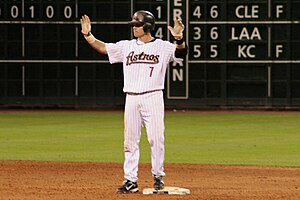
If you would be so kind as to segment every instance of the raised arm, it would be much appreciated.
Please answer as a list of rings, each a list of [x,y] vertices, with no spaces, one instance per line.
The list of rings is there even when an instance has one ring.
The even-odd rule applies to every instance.
[[[91,23],[89,17],[86,15],[84,15],[80,20],[82,29],[81,31],[84,36],[86,40],[90,45],[93,48],[98,52],[102,54],[107,54],[106,48],[106,44],[102,41],[97,39],[92,35],[91,30]]]

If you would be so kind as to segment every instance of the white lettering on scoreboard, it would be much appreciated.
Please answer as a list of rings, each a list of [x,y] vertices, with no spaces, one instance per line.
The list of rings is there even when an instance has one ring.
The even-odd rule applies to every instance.
[[[41,17],[38,15],[42,14],[41,15],[46,17],[46,19],[54,19],[54,18],[58,11],[58,8],[53,5],[47,5],[43,8],[42,8],[37,5],[22,6],[21,4],[13,4],[8,6],[8,17],[12,18],[13,19],[17,19],[26,15],[26,18],[31,19],[38,19]],[[60,14],[62,16],[66,19],[69,19],[74,18],[75,8],[70,6],[71,5],[64,5],[64,6]],[[1,7],[0,9],[0,17],[1,15]]]
[[[252,31],[247,28],[248,27],[243,27],[241,31],[239,33],[237,32],[235,27],[231,27],[231,40],[262,40],[260,33],[258,28],[256,26]],[[236,7],[235,12],[235,16],[240,19],[255,19],[259,18],[259,5],[240,5]],[[255,58],[256,56],[254,53],[253,49],[255,49],[257,45],[253,44],[249,44],[251,45],[238,45],[238,53],[237,51],[238,58]]]
[[[187,99],[188,97],[188,81],[186,75],[187,77],[187,60],[184,60],[184,62],[176,63],[174,62],[169,66],[168,71],[168,88],[167,93],[168,91],[167,97],[170,99]],[[170,25],[173,25],[173,19],[178,18],[176,19],[182,20],[185,25],[186,30],[184,31],[186,32],[188,25],[186,14],[187,16],[186,9],[187,5],[186,1],[180,0],[172,0],[174,1],[170,1],[170,12],[171,16],[168,17],[170,21]],[[171,34],[169,39],[173,40],[173,36]],[[186,35],[187,36],[189,34],[184,34],[184,36]],[[174,44],[176,43],[174,40]]]
[[[230,40],[234,41],[235,40],[239,40],[243,41],[248,40],[246,41],[253,40],[262,40],[261,34],[260,33],[258,27],[254,27],[253,31],[246,27],[243,27],[241,31],[240,32],[236,31],[236,29],[237,28],[233,27],[231,29],[231,36]],[[256,45],[252,44],[250,45],[238,45],[238,58],[254,58],[256,57],[252,50],[256,48]]]
[[[182,6],[182,0],[174,0],[174,5],[173,14],[173,18],[176,18],[182,20],[182,16],[183,12],[182,8],[183,4]]]
[[[242,19],[246,19],[244,18],[250,19],[259,18],[259,5],[254,5],[250,6],[246,5],[240,5],[236,7],[235,12],[236,17]]]
[[[183,68],[183,63],[177,63],[173,62],[173,66],[174,68],[172,69],[173,73],[172,71],[173,76],[172,77],[172,81],[182,81],[184,80],[183,75],[183,71],[182,66]],[[183,19],[182,14],[183,16],[183,7],[182,0],[174,0],[173,16],[174,20],[176,18],[181,20]],[[174,43],[176,43],[175,41]]]
[[[260,28],[258,27],[251,28],[251,27],[245,25],[239,30],[237,30],[241,28],[235,26],[231,27],[230,32],[230,36],[229,40],[232,41],[242,41],[240,42],[248,41],[247,43],[250,41],[258,41],[267,40],[267,38],[262,38],[262,36]],[[235,9],[235,17],[239,19],[249,19],[247,20],[256,19],[261,19],[260,12],[260,5],[238,5]],[[239,44],[237,47],[237,58],[250,58],[255,59],[257,56],[255,52],[257,46],[254,42],[254,44]],[[276,8],[275,12],[276,18],[280,18],[284,13],[284,5],[276,5],[275,9]],[[277,44],[279,45],[275,45],[275,57],[278,58],[280,57],[284,50],[284,48],[283,44]],[[267,50],[270,51],[270,49]],[[270,53],[267,54],[270,55]],[[271,41],[270,39],[268,40]],[[270,37],[270,33],[269,36]]]

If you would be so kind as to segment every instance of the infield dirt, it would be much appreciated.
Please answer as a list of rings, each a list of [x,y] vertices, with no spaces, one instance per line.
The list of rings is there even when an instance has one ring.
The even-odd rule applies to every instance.
[[[0,200],[14,199],[31,200],[58,200],[62,199],[71,200],[83,199],[94,200],[98,199],[113,200],[121,199],[142,200],[153,200],[157,199],[164,200],[190,199],[197,200],[279,200],[295,200],[300,198],[300,168],[286,167],[267,167],[245,166],[207,165],[177,164],[167,164],[165,182],[167,186],[171,186],[182,187],[190,189],[191,195],[166,195],[168,194],[142,195],[143,188],[152,187],[153,182],[150,171],[151,167],[150,164],[140,164],[139,169],[139,186],[140,192],[136,194],[116,194],[116,188],[120,186],[123,180],[122,164],[112,163],[48,162],[18,161],[0,161]]]

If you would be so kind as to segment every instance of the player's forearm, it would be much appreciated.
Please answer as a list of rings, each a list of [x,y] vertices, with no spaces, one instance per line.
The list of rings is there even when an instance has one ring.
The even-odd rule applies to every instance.
[[[93,48],[98,52],[102,54],[107,54],[106,48],[106,44],[102,41],[97,39],[91,34],[90,33],[87,37],[86,35],[84,36],[86,40],[90,45]]]
[[[107,54],[106,47],[105,43],[103,41],[96,39],[95,42],[94,42],[90,44],[92,48],[93,48],[98,52],[102,54]]]

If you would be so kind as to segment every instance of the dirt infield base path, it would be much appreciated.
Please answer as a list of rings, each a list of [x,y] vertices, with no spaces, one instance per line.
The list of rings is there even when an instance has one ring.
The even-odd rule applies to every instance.
[[[171,186],[182,187],[190,189],[191,195],[169,195],[165,194],[143,195],[141,191],[143,188],[152,187],[153,181],[150,172],[150,164],[141,164],[139,167],[139,184],[140,192],[136,194],[129,194],[121,195],[115,193],[117,187],[122,183],[123,179],[122,164],[110,163],[48,162],[14,161],[0,161],[0,199],[3,200],[9,199],[36,200],[84,199],[93,200],[99,199],[112,200],[128,199],[133,200],[156,200],[154,199],[167,200],[183,199],[208,200],[273,200],[279,199],[286,200],[295,200],[300,198],[300,168],[276,167],[233,166],[211,165],[167,164],[165,182],[167,186]]]

